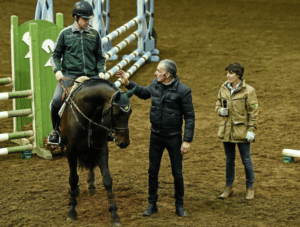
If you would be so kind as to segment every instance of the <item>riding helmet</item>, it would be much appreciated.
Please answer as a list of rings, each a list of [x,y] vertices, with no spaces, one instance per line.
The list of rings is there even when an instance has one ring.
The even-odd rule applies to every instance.
[[[73,18],[76,14],[79,17],[88,18],[93,18],[94,15],[92,6],[86,1],[80,1],[76,2],[73,8],[72,14]]]

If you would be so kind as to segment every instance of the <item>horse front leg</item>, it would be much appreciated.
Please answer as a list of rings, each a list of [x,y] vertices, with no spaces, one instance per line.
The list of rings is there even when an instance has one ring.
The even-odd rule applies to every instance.
[[[101,153],[101,155],[99,165],[103,178],[103,182],[104,186],[107,191],[107,195],[108,201],[110,205],[109,211],[111,212],[112,225],[115,226],[121,226],[121,222],[117,213],[117,207],[115,199],[115,195],[112,190],[112,178],[109,170],[108,163],[108,147],[106,147]]]
[[[69,201],[70,199],[69,206],[70,206],[68,214],[68,219],[66,220],[77,220],[77,214],[75,208],[77,204],[77,202],[76,198],[79,194],[79,190],[78,183],[79,178],[77,172],[77,158],[72,157],[68,157],[68,160],[70,172],[69,180],[70,188],[70,196]]]
[[[87,176],[88,188],[88,192],[91,194],[93,194],[97,191],[95,190],[96,188],[94,184],[95,180],[95,176],[94,169],[92,168],[90,168]]]

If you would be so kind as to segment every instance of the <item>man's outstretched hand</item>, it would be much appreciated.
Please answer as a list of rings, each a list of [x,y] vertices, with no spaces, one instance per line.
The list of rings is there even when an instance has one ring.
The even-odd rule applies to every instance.
[[[123,70],[119,70],[116,74],[116,75],[119,79],[120,77],[124,85],[125,83],[126,87],[129,83],[129,80],[126,78],[125,73]]]

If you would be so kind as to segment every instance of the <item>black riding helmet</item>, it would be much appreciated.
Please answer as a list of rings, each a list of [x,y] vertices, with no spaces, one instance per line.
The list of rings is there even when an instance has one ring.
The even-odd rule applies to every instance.
[[[93,9],[91,5],[86,1],[80,1],[76,2],[73,8],[72,15],[74,19],[75,14],[77,17],[81,17],[83,18],[90,19],[94,17]]]

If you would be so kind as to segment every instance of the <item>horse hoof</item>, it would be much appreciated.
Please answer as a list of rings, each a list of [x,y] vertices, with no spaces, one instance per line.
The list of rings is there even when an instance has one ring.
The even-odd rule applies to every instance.
[[[95,195],[97,191],[96,189],[89,189],[87,190],[89,195]]]
[[[111,219],[111,225],[115,227],[116,226],[122,226],[120,219]]]
[[[92,190],[95,189],[96,189],[96,188],[92,182],[91,185],[90,183],[88,187],[89,191],[91,188]]]
[[[68,213],[68,218],[67,219],[68,221],[73,220],[77,220],[77,214],[75,209],[74,208],[70,208],[69,212]]]
[[[69,217],[65,220],[70,221],[76,221],[77,219],[78,218],[74,218],[76,219]]]

